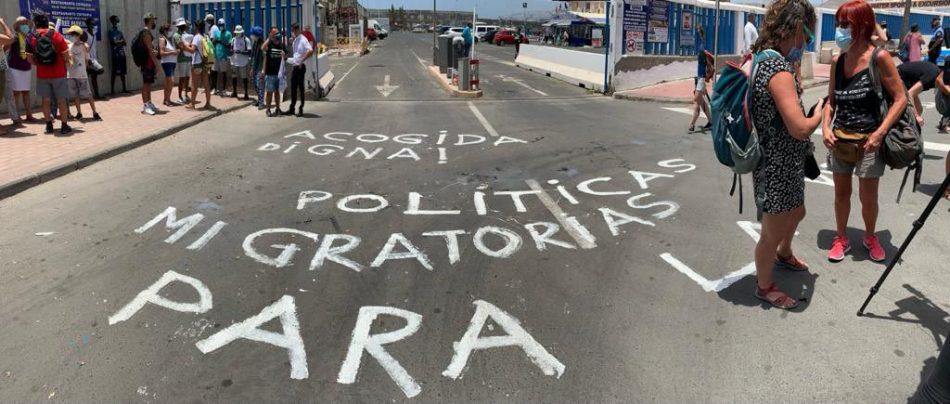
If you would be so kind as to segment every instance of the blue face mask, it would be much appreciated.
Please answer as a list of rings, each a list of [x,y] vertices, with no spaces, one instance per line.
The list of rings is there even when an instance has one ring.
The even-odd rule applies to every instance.
[[[28,34],[30,31],[30,27],[27,25],[22,25],[19,27],[19,31],[24,34]]]
[[[849,28],[845,28],[837,27],[835,37],[835,42],[842,52],[846,52],[850,47],[853,41],[851,36],[851,32]]]

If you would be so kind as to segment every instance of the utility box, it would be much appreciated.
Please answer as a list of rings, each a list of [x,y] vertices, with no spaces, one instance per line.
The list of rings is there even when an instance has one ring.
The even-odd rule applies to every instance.
[[[438,59],[440,73],[447,74],[449,67],[452,67],[453,56],[452,37],[446,35],[438,36]]]
[[[460,90],[465,91],[471,91],[471,71],[470,58],[463,57],[458,59],[459,71],[459,77],[458,86]]]

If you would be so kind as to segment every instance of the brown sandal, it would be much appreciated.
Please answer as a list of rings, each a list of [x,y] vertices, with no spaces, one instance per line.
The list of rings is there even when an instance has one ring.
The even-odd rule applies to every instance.
[[[786,257],[776,255],[775,266],[779,268],[795,272],[807,272],[809,268],[808,264],[793,255]]]
[[[768,302],[774,307],[786,310],[791,310],[797,308],[799,304],[799,302],[788,295],[784,292],[778,289],[774,282],[768,288],[762,289],[756,286],[755,296],[759,299]],[[773,299],[767,297],[770,293],[774,293],[776,292],[781,294],[781,295]]]

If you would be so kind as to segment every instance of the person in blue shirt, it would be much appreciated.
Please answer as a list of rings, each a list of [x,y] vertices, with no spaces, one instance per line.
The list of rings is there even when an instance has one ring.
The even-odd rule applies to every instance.
[[[473,38],[471,29],[472,25],[469,23],[464,27],[462,35],[465,44],[464,57],[470,57],[471,49],[473,45]]]
[[[708,123],[701,130],[711,129],[711,115],[708,100],[709,96],[706,90],[706,84],[711,78],[711,74],[713,70],[709,65],[709,54],[705,49],[705,34],[702,26],[696,25],[697,34],[696,42],[697,62],[697,74],[695,78],[693,115],[688,130],[691,133],[696,131],[695,124],[701,111],[706,115]]]

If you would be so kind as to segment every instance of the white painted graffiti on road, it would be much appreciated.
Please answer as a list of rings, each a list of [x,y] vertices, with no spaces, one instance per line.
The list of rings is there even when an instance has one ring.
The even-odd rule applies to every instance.
[[[349,132],[331,132],[318,136],[307,130],[283,136],[282,142],[268,142],[258,147],[256,151],[278,154],[305,153],[315,157],[325,157],[332,156],[368,160],[375,159],[420,161],[433,150],[437,154],[436,159],[438,164],[447,164],[450,147],[456,147],[482,145],[496,147],[507,144],[528,144],[528,141],[514,137],[502,136],[490,139],[486,136],[473,134],[463,134],[451,135],[446,131],[440,131],[437,135],[421,134],[422,133],[392,135],[368,133],[360,134]]]

